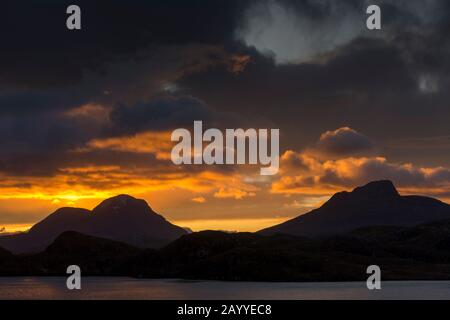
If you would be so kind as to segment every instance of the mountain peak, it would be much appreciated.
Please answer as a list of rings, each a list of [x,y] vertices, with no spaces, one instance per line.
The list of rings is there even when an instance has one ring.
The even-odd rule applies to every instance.
[[[95,208],[94,208],[93,212],[98,214],[99,212],[114,213],[120,212],[123,209],[130,206],[150,209],[148,205],[144,200],[138,199],[126,194],[120,194],[122,195],[115,196],[107,199],[103,201]]]
[[[400,197],[400,195],[391,181],[387,180],[381,180],[379,181],[374,181],[362,186],[356,188],[351,192],[344,191],[336,193],[322,206],[325,207],[332,207],[338,205],[342,205],[347,206],[355,201],[359,202],[364,201],[369,201],[373,200],[380,201],[388,200],[394,198]]]
[[[138,199],[126,194],[122,194],[104,200],[102,203],[114,204],[119,205],[125,205],[129,203],[129,202],[138,201]]]
[[[400,196],[400,195],[392,182],[388,180],[381,180],[379,181],[374,181],[367,184],[363,186],[355,188],[352,192],[352,194],[365,197],[366,198],[387,198],[396,197]]]

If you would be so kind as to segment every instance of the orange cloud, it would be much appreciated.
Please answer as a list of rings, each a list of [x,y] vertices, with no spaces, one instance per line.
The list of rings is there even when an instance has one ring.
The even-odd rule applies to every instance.
[[[193,200],[191,201],[198,203],[205,203],[206,201],[207,200],[203,197],[196,197],[191,199]]]
[[[80,151],[95,150],[110,150],[126,152],[155,154],[157,159],[164,160],[169,160],[171,159],[170,155],[173,144],[171,140],[171,132],[156,132],[148,131],[131,136],[102,139],[95,139],[87,143],[87,147],[79,150]]]
[[[311,195],[330,194],[342,190],[346,190],[373,180],[388,179],[394,181],[401,191],[408,192],[413,191],[424,194],[445,197],[450,187],[450,170],[442,167],[432,168],[417,167],[409,163],[392,163],[383,157],[352,157],[334,160],[322,160],[313,156],[306,151],[302,154],[287,150],[281,157],[281,164],[282,176],[271,184],[271,192],[277,194],[304,194]]]
[[[214,195],[215,198],[224,199],[229,198],[233,198],[237,200],[241,200],[245,197],[251,197],[256,195],[256,193],[254,192],[231,187],[232,188],[220,188],[219,191],[215,192]],[[256,190],[258,189],[253,187],[249,189],[253,189]]]
[[[85,104],[65,112],[64,115],[71,118],[88,118],[96,120],[100,122],[107,122],[109,113],[110,112],[110,108],[98,104],[94,104],[88,103],[90,104]]]

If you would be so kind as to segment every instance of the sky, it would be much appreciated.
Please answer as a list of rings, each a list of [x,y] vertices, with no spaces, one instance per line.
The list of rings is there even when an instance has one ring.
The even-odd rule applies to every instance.
[[[66,28],[66,8],[76,2],[43,0],[35,3],[7,0],[2,2],[0,26],[0,232],[24,230],[61,206],[92,208],[105,198],[124,193],[146,200],[152,208],[176,224],[196,230],[208,229],[254,231],[305,213],[322,204],[335,192],[347,190],[374,180],[388,179],[394,182],[402,194],[422,194],[450,202],[450,2],[443,0],[341,0],[230,0],[76,1],[82,12],[82,30],[70,31]],[[170,159],[172,131],[177,128],[193,128],[193,120],[202,120],[205,128],[280,128],[280,172],[273,176],[260,176],[259,166],[237,165],[174,165]],[[366,29],[366,7],[373,3],[382,9],[382,30]]]

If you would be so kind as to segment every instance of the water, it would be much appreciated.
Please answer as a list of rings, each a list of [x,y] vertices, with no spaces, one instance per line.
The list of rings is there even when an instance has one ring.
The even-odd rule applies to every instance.
[[[324,300],[335,299],[342,300],[349,299],[378,300],[395,299],[429,299],[450,300],[450,281],[402,281],[382,282],[382,291],[368,291],[364,282],[357,282],[337,283],[333,282],[323,283],[278,283],[254,282],[187,281],[167,279],[163,280],[147,280],[126,278],[92,277],[82,279],[82,291],[67,291],[65,284],[66,278],[54,277],[17,277],[15,278],[0,278],[0,299],[158,299],[201,300],[205,299],[214,300],[218,299],[231,300],[247,299],[258,300],[308,300],[313,299]]]

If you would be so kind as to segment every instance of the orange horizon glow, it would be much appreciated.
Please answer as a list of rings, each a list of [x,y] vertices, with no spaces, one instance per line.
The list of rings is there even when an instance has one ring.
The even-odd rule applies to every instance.
[[[417,167],[409,163],[391,163],[384,157],[351,157],[336,159],[325,159],[309,150],[298,152],[289,150],[284,152],[280,159],[280,171],[278,175],[262,179],[258,170],[239,165],[230,170],[221,168],[201,166],[175,166],[167,159],[170,146],[168,132],[146,132],[135,136],[90,141],[85,149],[73,150],[74,154],[88,152],[93,149],[110,150],[152,155],[159,160],[156,167],[144,165],[136,166],[124,164],[107,165],[83,164],[61,167],[55,175],[46,177],[0,175],[0,228],[4,227],[6,232],[23,231],[61,207],[76,207],[92,209],[103,200],[121,194],[126,194],[146,200],[153,209],[175,224],[195,230],[256,231],[302,214],[320,206],[336,192],[349,191],[372,180],[365,176],[365,167],[372,165],[384,167],[390,170],[422,175],[426,183],[416,186],[397,186],[400,193],[406,195],[414,194],[432,196],[447,202],[449,186],[433,180],[446,168]]]
[[[0,232],[0,236],[3,233],[7,234],[9,233],[13,233],[26,232],[34,225],[32,224],[5,224],[1,225],[0,223],[0,230],[3,230]]]
[[[255,232],[260,230],[286,221],[291,218],[265,218],[261,219],[257,218],[255,219],[217,219],[195,220],[177,220],[169,221],[171,223],[184,228],[188,228],[194,232],[210,230],[229,232]],[[0,229],[5,228],[1,233],[11,233],[26,232],[35,224],[0,224]]]

